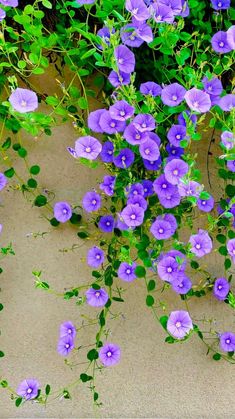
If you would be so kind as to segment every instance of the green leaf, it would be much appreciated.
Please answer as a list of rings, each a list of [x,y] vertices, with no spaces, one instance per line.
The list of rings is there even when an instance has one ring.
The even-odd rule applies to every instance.
[[[146,272],[145,268],[141,266],[137,266],[135,270],[135,273],[138,278],[141,278],[146,276]]]
[[[79,238],[84,239],[89,237],[89,234],[86,232],[78,232],[77,234]]]
[[[83,110],[89,109],[88,108],[88,104],[87,100],[83,97],[80,97],[78,100],[78,106]]]
[[[45,206],[47,203],[47,198],[43,195],[38,195],[35,200],[34,203],[35,206],[40,207]]]
[[[147,288],[149,292],[154,290],[156,286],[156,284],[155,280],[150,280],[148,283]]]
[[[94,378],[91,376],[86,375],[88,374],[83,373],[80,375],[80,379],[82,382],[86,382],[91,380]]]
[[[162,326],[166,331],[167,329],[168,316],[161,316],[159,320]]]
[[[93,398],[94,398],[94,402],[96,402],[98,400],[99,396],[100,395],[96,392],[95,391]]]
[[[6,170],[4,173],[5,176],[9,178],[12,178],[14,176],[15,172],[14,168],[9,168],[11,169]]]
[[[224,256],[227,256],[228,252],[226,247],[224,246],[222,246],[218,249],[220,254]]]
[[[23,399],[24,398],[20,397],[16,399],[15,402],[15,406],[18,407],[19,407],[23,400]]]
[[[198,269],[199,267],[199,266],[198,262],[194,261],[191,261],[191,267],[194,269]]]
[[[36,188],[37,186],[37,181],[35,179],[31,178],[29,180],[28,178],[27,185],[31,188]]]
[[[218,234],[216,237],[217,241],[222,244],[226,243],[226,236],[221,234]]]
[[[3,351],[0,351],[0,358],[4,357],[5,355]]]
[[[52,3],[48,0],[42,0],[42,2],[43,6],[49,9],[52,9]]]
[[[228,197],[229,197],[233,198],[235,195],[235,186],[230,184],[228,184],[225,189],[225,191]]]
[[[213,359],[216,361],[220,360],[221,358],[221,354],[220,353],[216,353],[213,355]]]
[[[11,144],[11,139],[9,136],[2,145],[1,148],[4,150],[6,150],[10,148]]]
[[[0,303],[0,311],[2,311],[4,307],[3,304]]]
[[[40,167],[37,165],[33,165],[35,166],[31,166],[30,169],[30,173],[34,175],[35,175],[39,174],[40,170]]]
[[[48,395],[50,394],[51,388],[49,384],[47,384],[45,388],[45,394]]]
[[[155,302],[154,298],[152,297],[154,296],[148,295],[147,294],[146,301],[146,305],[149,307],[153,306]]]
[[[225,259],[224,263],[224,267],[226,271],[227,270],[230,269],[231,265],[231,260],[229,259]]]

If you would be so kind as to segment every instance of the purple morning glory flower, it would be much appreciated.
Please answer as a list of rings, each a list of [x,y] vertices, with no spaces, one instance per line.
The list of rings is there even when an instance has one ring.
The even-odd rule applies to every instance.
[[[204,113],[208,111],[211,107],[211,102],[209,94],[205,92],[195,88],[193,88],[186,92],[185,97],[186,102],[188,105],[192,110],[200,113]]]
[[[153,186],[153,182],[149,180],[143,180],[142,182],[144,193],[144,198],[145,198],[152,195],[154,193]]]
[[[167,163],[164,169],[164,173],[167,180],[167,181],[173,185],[175,185],[179,184],[181,178],[183,178],[187,173],[189,169],[189,167],[187,163],[180,159],[173,159]]]
[[[173,125],[169,130],[167,134],[167,137],[170,143],[177,147],[181,146],[180,145],[180,142],[185,139],[186,135],[186,127],[183,125]]]
[[[121,215],[121,217],[125,224],[129,226],[127,227],[136,227],[142,224],[143,223],[144,215],[144,210],[139,205],[129,204],[122,210]]]
[[[20,113],[25,113],[33,111],[38,108],[38,99],[36,93],[28,89],[16,88],[11,94],[9,98],[9,101],[12,106],[14,110],[18,111]]]
[[[4,5],[4,6],[17,7],[18,5],[18,0],[0,0],[0,3]]]
[[[218,105],[222,110],[227,111],[231,111],[235,106],[235,94],[228,94],[220,98]]]
[[[99,210],[101,206],[101,198],[99,194],[94,191],[89,191],[91,192],[88,192],[84,195],[82,203],[83,207],[87,212],[91,212]]]
[[[156,126],[155,121],[155,119],[149,114],[138,114],[133,120],[132,122],[133,124],[137,129],[137,130],[141,132],[150,131],[154,130]]]
[[[148,9],[143,0],[126,0],[125,6],[126,8],[136,20],[141,21],[145,21],[150,17],[150,13]]]
[[[118,132],[123,132],[126,126],[125,121],[122,121],[115,119],[112,118],[109,111],[104,111],[106,112],[103,112],[100,118],[100,125],[103,131],[104,132],[111,135],[112,134],[114,134]]]
[[[107,111],[104,109],[98,109],[98,110],[91,112],[90,113],[88,119],[88,127],[93,131],[99,133],[103,133],[103,130],[100,125],[100,118],[103,113]]]
[[[136,30],[135,25],[130,23],[131,24],[128,24],[123,27],[122,28],[120,32],[122,43],[128,46],[137,48],[141,46],[144,42],[144,40],[139,37]]]
[[[71,155],[75,158],[79,158],[78,157],[76,153],[75,149],[74,149],[71,147],[67,147],[67,150],[70,154]]]
[[[88,250],[87,257],[87,264],[92,267],[97,268],[104,262],[104,252],[99,247],[95,246]]]
[[[221,10],[230,8],[230,0],[211,0],[212,5],[213,9],[217,10]]]
[[[161,95],[162,89],[160,85],[154,82],[149,81],[149,82],[142,83],[140,86],[140,91],[143,95],[147,95],[155,97]]]
[[[153,187],[155,192],[158,196],[162,195],[165,196],[177,190],[177,188],[172,185],[172,184],[168,182],[164,174],[161,174],[153,183]]]
[[[101,38],[102,38],[103,43],[108,46],[110,46],[110,41],[111,33],[109,28],[104,26],[104,27],[100,29],[97,31],[97,35]],[[103,46],[102,45],[98,45],[98,48],[102,50],[103,50]],[[114,31],[116,30],[112,29],[112,34],[116,32]]]
[[[174,249],[168,251],[165,255],[173,257],[176,261],[178,265],[178,271],[183,273],[186,267],[187,262],[186,257],[186,255],[179,251]],[[181,263],[177,262],[176,257],[180,259],[181,261]]]
[[[153,3],[151,6],[152,11],[153,9],[153,14],[154,20],[158,23],[166,23],[170,24],[174,22],[174,16],[173,12],[171,8],[160,3]]]
[[[213,289],[213,295],[219,300],[224,301],[226,298],[228,294],[230,289],[230,285],[226,278],[220,277],[222,278],[219,278],[215,281]]]
[[[210,80],[206,77],[205,76],[202,80],[205,92],[213,96],[218,96],[222,93],[223,89],[223,87],[221,81],[216,77],[215,77]]]
[[[129,74],[133,72],[135,67],[135,57],[132,51],[127,47],[123,45],[119,45],[121,46],[116,47],[114,51],[114,54],[119,71],[122,71],[123,73],[127,73]]]
[[[178,191],[181,197],[193,196],[199,198],[200,194],[203,189],[203,186],[198,183],[199,182],[189,180],[189,181],[184,182],[182,181],[179,182],[178,187]]]
[[[172,289],[178,294],[187,294],[188,292],[192,287],[192,283],[189,277],[187,276],[182,272],[178,274],[177,278],[173,279],[171,285],[172,285]]]
[[[91,5],[89,4],[94,4],[96,0],[76,0],[78,4],[83,5],[87,5],[85,4]]]
[[[180,125],[184,125],[185,127],[187,124],[187,123],[186,119],[184,115],[186,114],[190,120],[195,126],[197,122],[197,116],[194,114],[190,114],[192,113],[188,110],[186,110],[184,111],[178,115],[178,121]]]
[[[224,146],[227,150],[230,150],[234,148],[235,146],[235,137],[233,133],[228,131],[224,131],[221,135],[221,141]]]
[[[119,74],[117,72],[113,71],[111,71],[108,78],[109,82],[115,87],[118,87],[122,85],[128,85],[130,82],[130,74],[120,71]]]
[[[0,190],[3,190],[7,184],[8,182],[7,177],[2,173],[0,173]]]
[[[200,197],[197,201],[197,205],[200,210],[205,212],[209,212],[213,209],[214,205],[214,199],[211,195],[209,198],[205,200],[206,199],[200,199]]]
[[[167,161],[171,160],[175,158],[180,158],[184,153],[184,149],[180,147],[177,147],[169,143],[169,144],[166,145],[166,151],[169,153]]]
[[[178,310],[180,311],[172,311],[168,319],[167,325],[167,329],[170,334],[177,339],[182,339],[191,331],[189,330],[193,330],[193,324],[188,312],[183,310]]]
[[[214,34],[211,40],[212,47],[215,52],[222,54],[230,52],[232,49],[228,42],[227,37],[227,33],[223,31],[219,31],[215,34]]]
[[[232,172],[235,172],[235,160],[231,160],[226,162],[228,163],[226,164],[228,169]]]
[[[142,208],[143,208],[144,212],[146,210],[148,205],[146,200],[145,200],[143,196],[139,195],[133,195],[128,198],[127,202],[128,206],[130,204],[137,205]]]
[[[103,162],[108,163],[114,162],[113,161],[114,146],[113,143],[110,141],[106,141],[102,146],[102,150],[100,154],[100,158],[101,158]]]
[[[160,278],[164,281],[171,283],[178,275],[179,274],[178,265],[174,257],[166,255],[159,260],[159,261],[157,265],[157,271]]]
[[[158,216],[151,226],[150,231],[157,240],[162,240],[169,239],[174,233],[172,232],[172,228],[170,222],[169,222],[160,216],[159,218]]]
[[[133,123],[130,123],[125,129],[123,136],[126,141],[130,144],[134,145],[138,145],[146,141],[148,137],[148,133],[146,132],[140,132],[137,128]]]
[[[133,151],[128,148],[123,148],[125,149],[120,150],[119,154],[113,158],[113,163],[114,163],[116,167],[125,169],[129,167],[133,164],[135,157]]]
[[[72,336],[68,335],[67,336],[61,337],[58,342],[57,348],[57,352],[62,356],[66,356],[65,357],[74,349],[74,342]]]
[[[54,216],[58,222],[64,223],[68,221],[71,218],[72,214],[72,210],[70,205],[66,202],[62,201],[63,202],[57,202],[54,206]]]
[[[189,242],[191,245],[191,252],[194,254],[199,258],[200,258],[207,254],[211,252],[213,245],[212,246],[212,241],[207,231],[205,230],[199,229],[198,234],[192,235],[191,236],[189,240]]]
[[[182,0],[159,0],[159,3],[166,6],[170,7],[170,8],[175,16],[179,16],[182,11]]]
[[[91,160],[95,160],[100,153],[102,149],[102,146],[100,142],[95,138],[91,136],[84,136],[76,140],[75,145],[75,150],[78,157],[87,158],[85,159]]]
[[[128,194],[128,197],[130,197],[134,196],[139,195],[143,196],[144,194],[144,188],[142,184],[138,183],[131,185],[131,187],[127,190]]]
[[[101,231],[108,233],[113,231],[114,227],[114,219],[112,215],[106,215],[101,217],[99,222],[98,225]]]
[[[175,190],[170,193],[165,195],[158,195],[159,201],[164,208],[173,208],[179,205],[181,198],[177,190],[177,186],[173,189]]]
[[[147,170],[151,170],[155,171],[160,169],[162,164],[162,161],[160,156],[157,160],[153,161],[147,160],[148,159],[143,159],[143,162],[144,166]]]
[[[75,339],[76,335],[76,329],[72,322],[70,321],[65,321],[67,322],[63,322],[60,326],[60,332],[59,330],[60,338],[61,338],[69,336],[73,338],[71,339]]]
[[[146,160],[152,161],[156,161],[160,156],[160,153],[158,145],[152,140],[151,139],[147,139],[144,143],[140,144],[139,149],[140,155]]]
[[[132,21],[132,27],[136,28],[135,29],[135,32],[138,37],[147,43],[149,43],[153,41],[153,34],[151,26],[150,26],[145,22],[136,20],[133,16]]]
[[[116,228],[122,231],[128,230],[130,228],[122,221],[121,216],[119,213],[117,219],[115,226],[115,228]]]
[[[103,307],[107,302],[109,298],[108,294],[105,289],[99,288],[101,289],[97,289],[91,288],[86,291],[86,298],[87,304],[93,307]]]
[[[104,176],[103,181],[104,182],[100,183],[100,189],[103,190],[104,193],[109,196],[112,196],[114,192],[114,188],[116,180],[116,178],[115,176],[111,176],[107,175],[108,176]]]
[[[210,97],[211,103],[211,107],[217,105],[219,105],[220,100],[220,96],[215,96],[211,95]]]
[[[227,332],[220,334],[220,348],[225,352],[231,352],[235,351],[235,334],[231,332]]]
[[[17,389],[17,395],[18,395],[27,400],[33,399],[37,397],[40,385],[37,380],[33,379],[26,379],[20,383]]]
[[[232,50],[235,50],[235,25],[231,26],[227,31],[227,41]]]
[[[109,112],[111,116],[112,119],[120,121],[124,121],[132,117],[134,113],[135,109],[135,108],[130,105],[124,100],[119,100],[121,101],[118,101],[113,105],[109,108]]]
[[[136,265],[137,267],[136,263],[132,263],[132,265],[129,264],[125,262],[122,262],[119,267],[118,272],[118,277],[124,281],[129,282],[131,282],[136,279],[135,271]]]
[[[112,366],[116,364],[120,361],[121,353],[120,348],[118,345],[111,343],[107,343],[100,349],[99,354],[99,358],[102,364],[107,367]]]
[[[232,258],[234,263],[235,263],[235,239],[230,239],[229,241],[228,239],[227,245],[227,249],[229,254]]]
[[[1,7],[0,9],[0,21],[2,21],[6,16],[6,14],[5,9],[4,11]]]
[[[186,93],[186,89],[184,87],[177,83],[173,83],[163,88],[161,95],[162,102],[166,105],[170,106],[171,107],[178,106],[184,99]]]
[[[187,0],[182,0],[182,10],[179,15],[180,16],[185,17],[189,16],[190,11]]]
[[[147,134],[148,138],[152,139],[151,140],[155,141],[155,142],[159,147],[161,143],[161,139],[160,138],[156,133],[152,132],[148,132]]]

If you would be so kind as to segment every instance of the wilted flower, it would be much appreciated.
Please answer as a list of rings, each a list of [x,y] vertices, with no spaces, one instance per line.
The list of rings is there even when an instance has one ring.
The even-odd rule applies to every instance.
[[[123,45],[119,45],[119,46],[115,48],[114,53],[119,71],[129,74],[133,72],[135,67],[135,57],[133,53],[130,49]]]
[[[108,233],[113,231],[114,227],[114,219],[112,215],[105,215],[100,218],[98,225],[101,231]]]
[[[57,352],[61,355],[66,357],[74,348],[74,342],[72,336],[68,335],[67,336],[61,337],[58,342],[57,348]]]
[[[182,339],[191,331],[189,330],[193,330],[193,324],[188,312],[183,310],[178,310],[180,311],[172,311],[168,319],[167,325],[167,329],[170,334],[174,337],[178,339]]]
[[[9,101],[12,106],[14,110],[18,111],[20,113],[26,113],[32,111],[33,111],[38,108],[38,99],[36,93],[28,89],[16,88],[11,94],[9,98]]]
[[[191,252],[195,254],[199,258],[211,252],[213,246],[212,245],[212,241],[207,231],[200,229],[199,228],[198,234],[192,235],[189,240],[189,242],[191,245]]]
[[[122,210],[121,215],[121,217],[125,223],[129,227],[136,227],[142,224],[143,223],[144,215],[144,210],[139,205],[129,204]]]
[[[184,87],[177,83],[173,83],[163,88],[161,95],[162,102],[166,105],[170,106],[171,107],[178,106],[184,99],[184,95],[185,97],[186,90]]]
[[[62,338],[67,336],[71,336],[74,340],[76,336],[76,329],[72,322],[70,321],[66,321],[60,325],[60,332],[59,330],[60,338]]]
[[[164,169],[164,173],[167,180],[167,181],[173,185],[179,184],[181,178],[183,178],[187,173],[189,169],[189,167],[187,163],[180,159],[173,159],[167,163]]]
[[[87,304],[94,307],[100,307],[104,306],[107,302],[109,297],[108,294],[105,289],[100,288],[98,289],[91,288],[86,291],[86,296]]]
[[[135,269],[137,265],[135,264],[137,263],[132,263],[131,265],[125,262],[122,262],[119,267],[118,272],[118,277],[124,281],[129,282],[131,282],[136,279]]]
[[[161,95],[162,89],[160,85],[154,82],[149,81],[149,82],[142,83],[140,86],[140,91],[143,95],[147,95],[155,97]]]
[[[232,49],[229,43],[228,44],[227,33],[223,31],[219,31],[215,34],[214,34],[211,40],[213,50],[218,53],[222,54],[230,52]]]
[[[214,284],[213,291],[214,296],[219,300],[224,301],[227,296],[229,292],[230,288],[230,285],[226,278],[221,277],[216,280]]]
[[[204,113],[208,111],[211,107],[211,102],[209,94],[205,92],[195,88],[192,88],[192,89],[186,92],[185,97],[186,102],[188,105],[192,110],[200,113]]]
[[[54,216],[58,222],[64,223],[68,221],[71,218],[72,214],[72,210],[70,205],[66,202],[62,201],[63,202],[57,202],[54,206]]]
[[[87,264],[92,267],[96,268],[100,266],[104,261],[104,254],[103,250],[96,246],[94,246],[88,250],[87,257]]]
[[[102,146],[100,142],[95,138],[91,136],[84,136],[76,140],[75,145],[75,150],[78,157],[87,158],[85,159],[91,160],[95,160],[98,156],[102,150]]]
[[[121,149],[118,155],[113,157],[113,163],[114,163],[116,167],[125,169],[129,167],[133,164],[135,157],[133,151],[128,148]]]
[[[220,335],[220,347],[223,351],[227,352],[231,352],[235,351],[235,334],[231,332],[226,332],[221,334]]]
[[[26,379],[20,383],[17,389],[17,394],[27,400],[33,399],[37,397],[40,385],[39,384],[37,380],[33,379]]]
[[[99,358],[102,364],[107,367],[112,366],[116,364],[120,361],[121,353],[120,348],[118,345],[111,343],[107,343],[100,349],[99,354]]]

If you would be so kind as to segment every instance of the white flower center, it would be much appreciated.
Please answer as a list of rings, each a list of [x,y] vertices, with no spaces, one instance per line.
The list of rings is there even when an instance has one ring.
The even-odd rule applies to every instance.
[[[197,108],[199,104],[197,101],[194,101],[193,104],[194,107]]]
[[[123,161],[127,160],[126,159],[125,155],[124,157],[123,155],[121,159],[123,160],[121,161]]]
[[[126,272],[128,275],[132,272],[131,271],[130,269],[127,269]]]
[[[93,206],[94,204],[95,206],[97,202],[94,198],[92,201]]]
[[[134,8],[136,9],[132,9],[132,14],[135,15],[138,13],[138,8]]]
[[[167,270],[168,273],[171,273],[172,272],[172,268],[170,267],[168,267]]]
[[[135,137],[136,140],[139,140],[141,138],[140,134],[136,134]]]
[[[179,98],[175,95],[173,95],[172,98],[173,101],[175,101]]]
[[[67,209],[63,209],[62,213],[63,211],[63,214],[67,214],[68,210],[67,212]]]
[[[177,134],[176,137],[177,140],[180,140],[181,139],[181,135]]]
[[[181,322],[179,321],[177,321],[175,325],[178,329],[179,328],[181,327]]]
[[[119,64],[123,64],[124,61],[123,58],[119,58],[118,60]]]
[[[31,389],[33,388],[28,388],[27,391],[28,394],[31,394],[33,390]]]
[[[90,153],[91,152],[91,148],[90,147],[86,147],[85,151],[88,153]]]
[[[68,333],[71,334],[72,333],[72,329],[68,329]]]
[[[222,3],[220,2],[218,2],[218,7],[221,7],[222,5]]]
[[[133,220],[135,220],[136,219],[136,215],[135,214],[131,214],[130,218]]]
[[[224,42],[221,41],[219,44],[220,47],[224,47]]]
[[[142,125],[142,128],[146,128],[147,124],[146,126],[146,123],[142,123],[141,127]]]
[[[125,116],[126,112],[125,114],[125,111],[120,111],[120,116]]]
[[[116,126],[115,122],[111,122],[110,126],[113,128]]]
[[[106,357],[111,357],[112,356],[112,352],[110,351],[108,351],[106,355],[108,356]]]
[[[165,189],[167,188],[167,184],[162,184],[162,188]]]
[[[95,296],[98,297],[100,296],[100,292],[98,290],[96,293],[95,291]]]
[[[65,344],[65,348],[67,349],[71,346],[68,344],[69,343]]]
[[[196,249],[200,249],[201,247],[201,245],[199,243],[195,245]]]
[[[24,107],[26,107],[27,103],[25,100],[22,100],[21,102],[21,106]]]
[[[145,154],[147,154],[147,156],[150,152],[150,149],[148,148],[146,149],[145,150]]]
[[[106,223],[107,226],[110,226],[110,222],[108,220]]]
[[[99,261],[101,257],[98,253],[96,256],[97,261],[98,259]]]
[[[230,339],[226,339],[226,343],[229,344],[231,343],[231,340]]]
[[[218,288],[220,290],[223,288],[222,285],[219,285]]]
[[[165,231],[161,228],[159,228],[158,232],[161,234]]]
[[[159,15],[155,17],[156,21],[161,21],[162,20],[162,16],[160,15]]]
[[[176,168],[174,171],[173,169],[173,175],[177,176],[179,172],[178,171]]]

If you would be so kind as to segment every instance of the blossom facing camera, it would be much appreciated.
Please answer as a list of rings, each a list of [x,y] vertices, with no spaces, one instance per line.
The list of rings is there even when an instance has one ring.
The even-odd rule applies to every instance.
[[[191,109],[199,113],[205,113],[209,111],[211,107],[211,102],[209,94],[201,90],[194,88],[192,88],[192,89],[186,92],[185,97],[186,102],[190,108]]]
[[[161,98],[163,103],[168,106],[173,107],[178,106],[184,99],[186,93],[186,89],[181,85],[177,83],[173,83],[173,84],[167,86],[162,89]]]
[[[93,307],[103,307],[107,302],[109,298],[109,297],[105,289],[100,288],[98,289],[91,288],[86,291],[86,296],[87,304]]]
[[[64,223],[68,221],[71,218],[72,214],[72,210],[70,205],[66,202],[62,202],[57,202],[54,206],[54,216],[58,222]]]
[[[104,261],[104,254],[103,250],[96,246],[95,246],[88,250],[87,257],[87,262],[89,266],[96,268],[100,266]]]
[[[213,294],[217,299],[222,301],[226,298],[228,294],[230,289],[230,285],[226,278],[220,277],[222,278],[219,278],[215,281],[213,289]]]
[[[136,20],[141,21],[145,21],[150,17],[150,13],[148,9],[143,0],[126,0],[125,8],[126,6],[126,8]]]
[[[119,45],[121,46],[116,47],[114,53],[116,61],[118,68],[121,72],[129,74],[133,72],[135,68],[135,57],[133,52],[127,47],[123,45]]]
[[[137,265],[135,264],[137,263],[132,263],[132,265],[129,264],[125,262],[122,262],[119,267],[118,272],[118,277],[124,281],[129,282],[131,282],[136,279],[135,269]]]
[[[66,356],[65,357],[74,349],[74,341],[72,336],[68,335],[65,336],[60,338],[58,342],[57,348],[57,352],[62,356]]]
[[[106,367],[112,366],[116,364],[120,361],[121,355],[121,351],[119,346],[115,344],[111,343],[107,343],[100,349],[99,354],[99,358],[102,364]]]
[[[99,222],[98,225],[101,231],[106,232],[104,233],[109,233],[113,231],[114,227],[114,219],[112,215],[106,215],[101,217]]]
[[[96,211],[100,209],[101,205],[101,196],[97,193],[94,191],[90,191],[85,194],[82,201],[82,204],[85,211],[90,212]]]
[[[85,158],[89,160],[95,160],[98,156],[102,150],[102,146],[100,142],[95,138],[91,136],[84,136],[76,140],[75,145],[75,149],[77,157]]]
[[[126,225],[129,227],[136,227],[142,224],[143,223],[144,215],[144,209],[139,206],[140,205],[134,204],[129,204],[122,210],[121,215],[121,217]]]
[[[74,340],[76,336],[76,329],[72,322],[70,321],[66,321],[60,325],[60,329],[59,332],[60,338],[67,337],[67,336],[71,336]]]
[[[36,93],[28,89],[16,88],[11,94],[9,98],[9,101],[12,106],[14,110],[20,113],[24,113],[31,112],[37,109],[38,107],[38,99]]]
[[[221,334],[220,335],[220,348],[225,352],[231,352],[235,351],[235,334],[231,332],[225,332]]]
[[[193,253],[199,258],[203,257],[205,255],[210,253],[212,249],[213,245],[212,246],[212,241],[207,231],[200,229],[199,230],[198,234],[192,235],[189,240],[189,242],[191,245],[191,252]]]
[[[213,36],[211,40],[212,47],[215,52],[221,54],[227,53],[231,51],[232,49],[228,41],[227,34],[228,33],[224,31],[220,31],[213,35]]]
[[[17,389],[17,394],[26,400],[28,400],[33,399],[37,397],[40,385],[37,380],[33,379],[26,379],[20,383]]]
[[[167,322],[167,329],[170,334],[175,338],[178,339],[183,339],[192,329],[193,331],[193,324],[188,312],[183,310],[178,310],[180,311],[172,311],[170,315]]]

